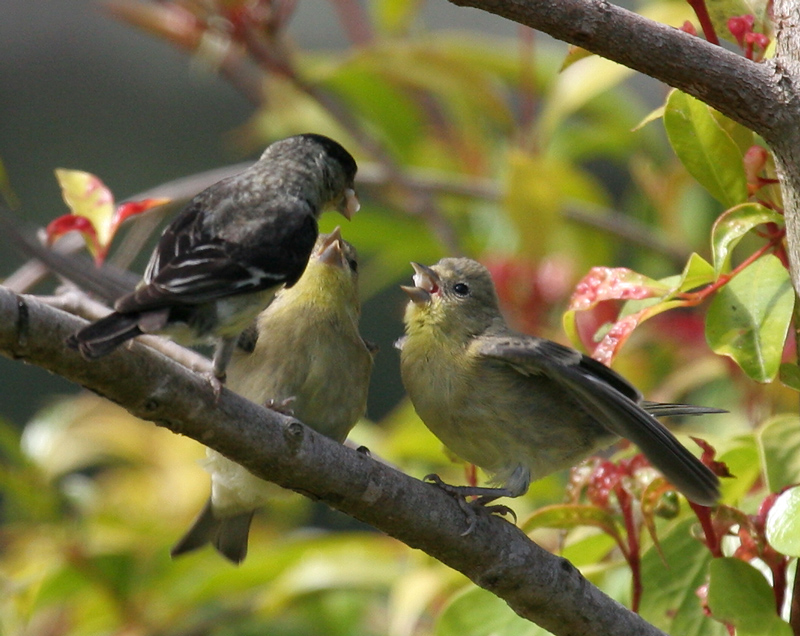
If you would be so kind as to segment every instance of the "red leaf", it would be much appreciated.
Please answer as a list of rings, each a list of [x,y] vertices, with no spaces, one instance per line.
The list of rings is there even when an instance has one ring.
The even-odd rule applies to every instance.
[[[144,212],[158,206],[168,203],[172,199],[166,198],[150,198],[142,200],[129,202],[119,205],[116,210],[112,222],[113,233],[115,233],[121,223],[131,217]]]
[[[59,238],[65,234],[72,231],[76,231],[81,233],[86,241],[97,253],[100,249],[95,228],[91,221],[85,217],[68,214],[57,218],[52,221],[47,225],[46,230],[47,241],[50,246]]]
[[[568,309],[578,311],[585,310],[604,300],[637,300],[662,296],[669,291],[668,287],[659,282],[626,268],[595,267],[577,284]]]
[[[638,326],[645,312],[639,312],[635,314],[630,315],[616,322],[612,327],[605,335],[592,353],[593,358],[607,365],[611,364],[614,358],[634,329]]]
[[[615,300],[605,300],[597,303],[593,306],[586,310],[575,313],[575,326],[580,339],[581,344],[592,356],[598,344],[596,337],[601,328],[616,321],[620,308],[620,303]]]
[[[730,472],[725,462],[720,462],[715,460],[716,450],[713,446],[701,438],[695,437],[690,438],[702,449],[701,462],[710,468],[714,474],[720,477],[735,477]]]

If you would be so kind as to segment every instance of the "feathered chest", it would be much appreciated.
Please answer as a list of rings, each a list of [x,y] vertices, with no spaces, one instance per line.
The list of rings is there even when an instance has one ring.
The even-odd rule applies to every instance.
[[[401,372],[404,385],[420,417],[427,422],[440,422],[451,418],[454,408],[468,398],[475,375],[474,366],[477,362],[465,343],[459,342],[431,330],[422,329],[418,332],[411,334],[404,340],[401,352]]]

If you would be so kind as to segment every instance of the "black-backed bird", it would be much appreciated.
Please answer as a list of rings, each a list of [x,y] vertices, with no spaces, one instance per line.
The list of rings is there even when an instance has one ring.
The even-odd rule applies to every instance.
[[[243,172],[222,180],[196,195],[165,229],[151,257],[142,280],[135,291],[116,300],[112,314],[85,327],[70,337],[66,343],[90,360],[107,354],[129,339],[145,333],[164,333],[183,344],[216,343],[212,373],[221,381],[239,335],[270,302],[278,288],[294,285],[303,273],[318,234],[317,220],[325,207],[333,204],[348,220],[359,207],[353,184],[357,168],[355,160],[339,143],[319,134],[303,134],[277,141],[267,147],[259,160]]]

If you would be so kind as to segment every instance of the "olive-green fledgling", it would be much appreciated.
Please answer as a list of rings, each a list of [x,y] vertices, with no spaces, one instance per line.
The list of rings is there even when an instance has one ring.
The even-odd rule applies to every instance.
[[[320,236],[304,274],[293,287],[281,290],[270,305],[258,317],[255,328],[244,333],[228,367],[228,388],[257,403],[280,408],[288,406],[295,417],[319,432],[341,443],[365,412],[374,350],[359,334],[360,304],[358,294],[357,256],[354,248],[342,239],[338,228],[330,234]],[[198,548],[209,542],[225,557],[238,564],[245,558],[250,524],[254,511],[283,491],[277,486],[257,478],[244,468],[209,448],[206,466],[212,476],[212,496],[191,528],[172,550],[173,557]]]
[[[430,268],[414,263],[414,287],[402,287],[411,298],[405,313],[406,336],[400,341],[402,381],[421,420],[457,456],[484,469],[499,488],[450,487],[462,495],[479,495],[481,504],[500,497],[517,497],[527,492],[530,482],[572,465],[623,437],[635,443],[659,471],[691,501],[712,506],[719,497],[718,478],[656,420],[655,416],[725,412],[715,409],[678,404],[663,404],[644,401],[641,394],[625,379],[606,366],[564,345],[510,330],[500,311],[494,284],[487,269],[472,259],[446,257]]]

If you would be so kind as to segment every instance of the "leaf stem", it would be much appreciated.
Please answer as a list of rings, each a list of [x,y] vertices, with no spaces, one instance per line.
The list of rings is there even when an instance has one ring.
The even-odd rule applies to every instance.
[[[711,283],[700,291],[680,294],[679,298],[687,302],[685,306],[694,306],[699,304],[715,292],[728,283],[737,275],[753,263],[771,250],[776,249],[784,239],[785,235],[785,229],[774,235],[767,243],[758,250],[752,254],[729,273],[720,275],[715,282]]]
[[[706,539],[706,544],[713,557],[720,558],[724,556],[721,549],[721,541],[714,527],[711,517],[711,509],[707,507],[689,501],[690,506],[697,516]]]
[[[623,517],[627,538],[627,549],[622,551],[632,572],[632,593],[631,610],[638,613],[643,589],[641,566],[639,530],[635,521],[632,505],[632,498],[619,481],[614,489]]]
[[[707,41],[712,44],[719,45],[720,43],[706,6],[705,0],[687,0],[688,4],[692,7],[697,17]]]

